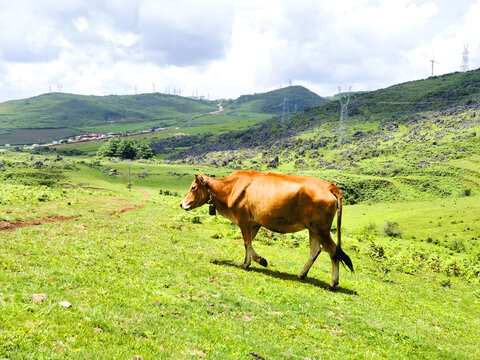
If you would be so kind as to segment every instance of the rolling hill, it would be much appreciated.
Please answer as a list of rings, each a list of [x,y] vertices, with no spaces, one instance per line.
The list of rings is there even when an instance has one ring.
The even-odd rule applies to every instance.
[[[306,108],[325,103],[327,101],[299,85],[262,94],[246,95],[236,100],[208,101],[157,93],[132,95],[89,96],[61,93],[50,93],[26,99],[0,103],[0,144],[13,144],[38,143],[71,136],[87,132],[132,132],[157,127],[187,127],[216,126],[221,128],[224,124],[235,123],[237,128],[242,129],[253,123],[263,121],[271,115],[282,112],[285,95],[288,93],[287,112],[302,111]],[[218,111],[218,103],[224,103],[224,110]],[[224,131],[233,129],[226,127]]]
[[[232,107],[247,108],[254,112],[281,115],[284,111],[290,113],[298,112],[313,107],[322,105],[328,102],[328,100],[314,93],[302,86],[290,86],[288,87],[279,89],[268,92],[249,95],[241,95],[238,99],[229,101],[226,105]]]
[[[27,99],[11,101],[0,104],[0,130],[5,135],[0,137],[0,143],[9,143],[14,144],[43,141],[90,131],[107,132],[125,132],[146,129],[152,127],[171,126],[217,109],[217,103],[190,99],[178,96],[155,93],[151,94],[132,95],[88,96],[60,93],[50,93]]]

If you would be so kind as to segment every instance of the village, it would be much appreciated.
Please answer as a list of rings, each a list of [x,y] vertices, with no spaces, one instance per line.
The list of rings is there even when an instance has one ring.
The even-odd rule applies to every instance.
[[[50,147],[63,144],[68,144],[84,142],[95,141],[106,141],[114,137],[124,137],[137,136],[139,135],[153,133],[165,130],[167,129],[163,127],[158,128],[153,128],[148,130],[136,131],[138,132],[125,133],[107,132],[106,134],[94,133],[87,133],[73,137],[69,137],[68,139],[54,140],[48,143],[41,144],[35,143],[30,146],[26,145],[22,146],[26,149],[32,149],[40,147]],[[5,144],[5,148],[8,148],[12,145],[8,144]]]

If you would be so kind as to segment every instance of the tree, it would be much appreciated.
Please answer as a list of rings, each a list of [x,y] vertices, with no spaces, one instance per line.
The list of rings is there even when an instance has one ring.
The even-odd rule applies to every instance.
[[[152,158],[154,155],[153,151],[147,143],[143,143],[139,148],[137,154],[137,158],[146,159]]]
[[[132,140],[128,139],[121,139],[117,150],[117,156],[118,156],[124,159],[136,159],[138,150],[137,146]]]
[[[121,141],[121,139],[119,138],[113,138],[108,141],[102,144],[102,145],[97,152],[98,157],[99,156],[110,157],[120,156],[118,154],[118,148]]]

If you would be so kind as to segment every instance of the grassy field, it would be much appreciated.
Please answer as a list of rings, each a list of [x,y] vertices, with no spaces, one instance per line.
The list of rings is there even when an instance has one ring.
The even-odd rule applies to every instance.
[[[320,359],[334,357],[349,359],[479,359],[480,309],[479,275],[480,271],[478,193],[468,197],[455,196],[415,202],[365,203],[344,207],[344,249],[354,262],[355,274],[341,268],[340,287],[334,292],[328,290],[331,267],[327,254],[322,253],[304,282],[295,278],[308,256],[308,239],[305,233],[282,235],[262,231],[253,245],[269,262],[267,269],[254,264],[248,272],[240,268],[244,254],[243,242],[237,228],[223,218],[209,216],[206,208],[184,213],[179,204],[196,171],[223,176],[229,171],[210,167],[158,164],[153,162],[111,163],[88,158],[66,158],[57,162],[55,157],[7,153],[0,156],[0,176],[4,178],[0,197],[0,359],[194,359],[254,359],[253,353],[266,359]],[[128,188],[129,168],[132,187]]]

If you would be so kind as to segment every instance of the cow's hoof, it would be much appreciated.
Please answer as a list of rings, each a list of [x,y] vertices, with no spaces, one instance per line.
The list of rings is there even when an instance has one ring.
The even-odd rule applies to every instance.
[[[329,287],[330,290],[333,291],[334,291],[339,283],[340,282],[332,282]]]
[[[269,266],[268,265],[268,263],[266,259],[262,258],[261,259],[259,263],[261,265],[265,267]]]
[[[241,267],[242,269],[247,270],[249,269],[250,264],[243,264]]]
[[[306,278],[306,274],[298,274],[297,276],[299,280],[304,280]]]

